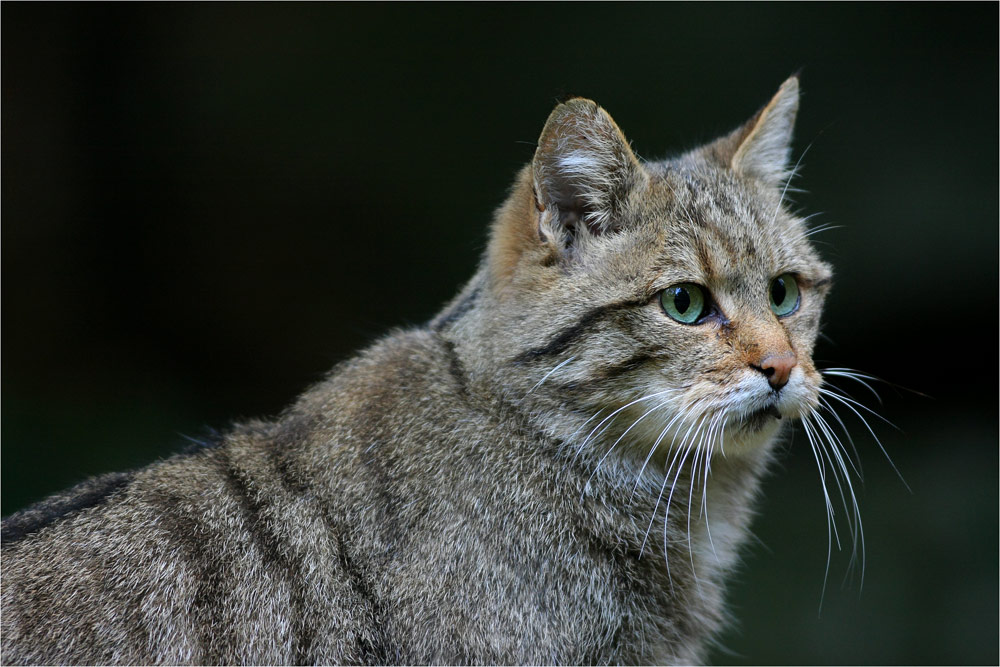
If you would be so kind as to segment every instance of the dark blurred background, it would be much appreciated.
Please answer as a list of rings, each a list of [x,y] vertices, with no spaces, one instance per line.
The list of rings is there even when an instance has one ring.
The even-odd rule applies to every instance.
[[[795,156],[809,148],[795,201],[821,224],[840,225],[814,238],[838,272],[817,357],[824,366],[850,366],[884,378],[883,405],[864,399],[899,428],[872,425],[910,488],[909,493],[862,424],[845,411],[866,475],[859,493],[865,527],[866,571],[849,576],[847,553],[834,551],[824,598],[827,534],[818,475],[801,433],[766,486],[757,535],[730,595],[738,621],[712,659],[727,663],[998,663],[998,4],[650,5],[2,4],[2,511],[4,515],[93,473],[142,465],[236,419],[274,414],[333,365],[389,328],[426,321],[473,271],[486,239],[487,225],[557,98],[568,93],[592,97],[610,110],[643,157],[658,158],[712,138],[747,119],[791,73],[801,71],[803,94]],[[861,399],[866,390],[839,382]]]

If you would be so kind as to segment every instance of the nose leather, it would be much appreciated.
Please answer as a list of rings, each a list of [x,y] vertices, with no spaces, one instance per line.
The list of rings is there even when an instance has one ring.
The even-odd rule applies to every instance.
[[[767,378],[773,389],[780,389],[787,384],[791,371],[797,364],[797,356],[793,353],[778,355],[769,355],[763,358],[757,367]]]

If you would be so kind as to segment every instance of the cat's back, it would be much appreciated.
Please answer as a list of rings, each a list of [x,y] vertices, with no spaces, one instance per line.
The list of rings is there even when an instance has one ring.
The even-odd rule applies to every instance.
[[[395,659],[380,636],[379,611],[370,587],[378,563],[354,557],[362,541],[368,553],[383,531],[357,527],[361,514],[393,510],[390,489],[407,475],[398,465],[408,442],[437,440],[444,449],[447,433],[436,433],[424,412],[462,410],[462,397],[454,391],[446,346],[427,331],[414,331],[392,335],[342,366],[275,421],[244,424],[218,440],[137,471],[97,477],[7,518],[3,525],[3,662],[179,663],[210,662],[299,663],[324,659],[348,662],[390,662]]]

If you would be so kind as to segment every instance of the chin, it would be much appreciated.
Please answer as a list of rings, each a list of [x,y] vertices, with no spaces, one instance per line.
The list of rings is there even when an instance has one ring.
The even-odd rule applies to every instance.
[[[756,416],[752,415],[749,419],[744,419],[733,424],[732,430],[728,432],[725,445],[720,453],[724,456],[747,454],[757,452],[770,446],[787,420],[774,417],[770,415]]]

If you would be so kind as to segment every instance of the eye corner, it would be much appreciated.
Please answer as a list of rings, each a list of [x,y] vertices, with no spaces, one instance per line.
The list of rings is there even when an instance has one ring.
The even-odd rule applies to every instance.
[[[711,323],[718,327],[728,327],[731,323],[718,306],[713,300],[709,300],[701,316],[694,324],[699,325]]]
[[[833,280],[832,276],[827,275],[812,279],[805,279],[799,276],[799,285],[805,287],[825,291],[829,289],[833,284]]]

